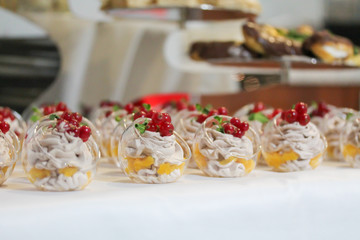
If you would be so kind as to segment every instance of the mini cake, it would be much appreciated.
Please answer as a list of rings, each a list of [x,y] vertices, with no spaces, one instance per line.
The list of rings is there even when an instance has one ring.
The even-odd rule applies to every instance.
[[[225,107],[221,107],[218,109],[212,109],[212,105],[209,105],[204,108],[197,104],[195,108],[191,106],[179,112],[174,118],[173,123],[176,131],[180,134],[188,144],[190,148],[192,148],[195,135],[196,131],[200,128],[201,124],[209,117],[216,115],[228,115],[228,111]],[[197,166],[193,158],[191,158],[189,164],[189,168],[196,168]]]
[[[8,178],[12,173],[16,164],[17,156],[18,158],[17,152],[12,143],[13,142],[17,141],[15,134],[13,134],[14,137],[10,142],[8,133],[12,130],[10,130],[11,126],[6,121],[0,120],[0,185],[2,185]]]
[[[344,129],[346,122],[347,115],[355,112],[350,109],[346,109],[336,108],[335,106],[329,105],[323,102],[320,102],[311,106],[312,110],[310,110],[311,122],[314,123],[325,137],[327,141],[327,151],[326,160],[339,161],[344,160],[340,150],[340,136]]]
[[[189,148],[183,139],[174,132],[174,128],[171,123],[171,119],[168,114],[162,113],[156,113],[150,118],[137,118],[134,122],[124,133],[121,139],[121,143],[120,156],[123,167],[127,176],[135,182],[150,183],[167,183],[174,182],[182,176],[188,160],[191,155]]]
[[[277,171],[299,171],[303,170],[314,169],[319,166],[323,159],[323,153],[326,148],[326,140],[321,136],[320,132],[314,124],[310,122],[310,117],[307,113],[307,105],[301,102],[295,105],[295,109],[291,109],[286,111],[281,114],[281,118],[279,115],[267,124],[262,139],[262,152],[266,162],[272,168]]]
[[[246,122],[242,122],[237,118],[233,118],[225,116],[216,116],[209,118],[203,123],[201,128],[197,131],[193,145],[193,156],[198,167],[207,175],[213,177],[241,177],[251,172],[255,167],[257,159],[259,155],[260,147],[260,142],[259,137],[253,129],[249,130],[249,124]]]
[[[360,168],[360,143],[359,139],[360,129],[360,120],[359,113],[355,113],[357,114],[348,115],[348,119],[341,135],[341,151],[345,160],[349,163],[350,163],[352,167],[356,168]]]
[[[52,114],[38,122],[36,126],[28,132],[24,143],[23,154],[23,166],[29,180],[38,188],[42,190],[55,191],[60,191],[79,190],[84,188],[88,185],[95,175],[97,162],[99,158],[99,149],[92,135],[93,130],[88,126],[90,122],[77,113],[64,112],[61,116]]]
[[[315,33],[309,38],[304,42],[303,47],[304,52],[311,56],[312,55],[322,60],[327,63],[343,63],[345,59],[351,58],[354,54],[354,47],[352,43],[349,39],[339,36],[333,34],[328,31],[321,31]]]

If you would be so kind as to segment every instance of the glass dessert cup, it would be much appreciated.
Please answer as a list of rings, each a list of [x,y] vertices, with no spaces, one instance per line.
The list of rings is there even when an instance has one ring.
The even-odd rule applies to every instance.
[[[23,144],[22,157],[23,167],[29,181],[35,185],[38,189],[46,191],[63,191],[82,190],[89,184],[94,177],[96,172],[96,167],[100,154],[98,146],[93,135],[85,142],[78,137],[76,137],[67,132],[60,132],[54,128],[57,122],[46,116],[29,129]],[[84,123],[92,128],[87,119],[83,118],[82,123]],[[95,133],[96,129],[91,129]]]
[[[15,167],[19,152],[19,141],[16,135],[10,130],[5,134],[4,135],[1,131],[0,134],[0,186],[7,180],[12,173]]]
[[[130,114],[125,117],[123,117],[115,128],[111,136],[110,141],[110,155],[112,159],[116,166],[123,170],[123,166],[121,163],[119,156],[120,149],[121,145],[120,144],[122,135],[125,131],[133,122],[133,118],[134,114]]]
[[[280,118],[280,113],[273,120],[269,122],[265,128],[263,137],[262,138],[262,153],[265,160],[269,167],[273,168],[274,171],[287,172],[307,170],[314,169],[320,165],[323,160],[325,150],[327,146],[326,140],[314,124],[310,122],[304,126],[300,125],[298,122],[288,123]]]
[[[345,161],[344,157],[341,150],[341,144],[340,139],[341,135],[346,127],[347,120],[348,116],[355,115],[355,110],[347,108],[342,108],[333,110],[324,116],[323,122],[321,128],[321,130],[325,137],[327,141],[328,146],[326,152],[326,159],[332,161]]]
[[[191,152],[195,135],[197,131],[201,126],[201,123],[199,123],[195,120],[194,116],[198,115],[198,111],[190,111],[186,109],[185,109],[181,111],[174,117],[173,123],[174,123],[175,130],[186,142],[190,148]],[[191,168],[197,168],[197,166],[195,162],[194,156],[192,156],[189,161],[188,167]]]
[[[122,118],[123,118],[127,115],[127,111],[122,109],[111,113],[108,117],[104,118],[102,122],[99,126],[98,128],[101,135],[101,146],[100,144],[101,155],[103,158],[107,158],[112,164],[114,162],[113,157],[114,157],[113,150],[111,144],[111,139],[113,135],[114,130],[115,130]],[[104,113],[109,110],[103,108]]]
[[[343,131],[340,138],[341,146],[341,152],[346,162],[348,162],[352,167],[356,168],[360,168],[360,116],[358,115],[357,115],[348,120],[348,121],[345,127],[345,131]]]
[[[122,135],[118,154],[125,173],[132,181],[140,183],[169,183],[177,181],[183,174],[191,154],[189,147],[183,139],[175,132],[170,136],[163,137],[157,132],[145,131],[142,135],[135,126],[137,124],[141,124],[152,119],[144,118],[139,118],[132,123],[125,131]]]
[[[227,134],[222,133],[216,130],[216,125],[217,121],[214,116],[204,121],[196,134],[193,146],[193,155],[196,163],[200,170],[201,170],[207,175],[211,177],[241,177],[250,173],[255,167],[260,155],[260,141],[258,133],[250,127],[248,131],[246,131],[245,135],[240,138]],[[230,121],[231,117],[227,116],[219,116],[225,121]]]

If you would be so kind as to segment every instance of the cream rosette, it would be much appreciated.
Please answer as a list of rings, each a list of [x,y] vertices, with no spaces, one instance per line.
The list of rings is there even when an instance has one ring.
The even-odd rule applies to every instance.
[[[183,174],[188,161],[191,156],[191,153],[189,148],[185,141],[175,132],[170,136],[162,136],[157,132],[145,131],[142,133],[136,128],[137,124],[143,124],[151,119],[145,118],[139,118],[126,129],[121,138],[119,153],[119,158],[127,176],[133,181],[143,183],[169,183],[177,181]]]
[[[18,149],[19,144],[17,136],[10,130],[5,134],[3,134],[0,130],[0,185],[2,185],[9,177],[12,173],[15,167],[17,159],[18,159]]]
[[[341,152],[344,158],[352,167],[356,168],[360,168],[360,115],[358,111],[356,114],[355,114],[347,120],[345,125],[344,130],[341,134],[340,140],[341,144]]]
[[[229,134],[222,133],[217,130],[217,125],[219,122],[217,118],[221,117],[222,121],[230,121],[231,117],[226,116],[218,116],[216,117],[211,117],[206,120],[197,131],[193,145],[193,155],[196,163],[201,170],[207,175],[213,177],[241,177],[246,175],[254,169],[260,153],[260,139],[258,133],[251,128],[240,138]]]
[[[173,120],[173,124],[177,133],[184,139],[191,149],[193,145],[194,138],[197,131],[201,126],[201,125],[202,124],[197,122],[195,116],[196,116],[200,113],[197,110],[193,111],[189,111],[188,109],[184,109],[177,113]],[[192,156],[189,162],[188,168],[197,168],[197,166],[194,160],[194,157]]]
[[[84,189],[91,181],[95,177],[97,163],[100,157],[99,149],[93,135],[85,142],[80,138],[75,136],[71,133],[66,132],[62,123],[59,131],[55,126],[57,121],[44,118],[27,131],[27,136],[23,144],[22,156],[23,166],[29,180],[39,189],[47,191],[67,191]],[[88,120],[83,118],[83,123],[90,124]],[[92,128],[92,133],[96,133],[96,129]]]
[[[317,127],[311,122],[304,126],[300,125],[298,122],[288,123],[280,118],[280,114],[268,123],[264,130],[264,133],[262,139],[262,152],[266,162],[271,167],[276,171],[290,172],[314,169],[319,166],[323,159],[323,154],[327,145],[325,138],[321,134]]]

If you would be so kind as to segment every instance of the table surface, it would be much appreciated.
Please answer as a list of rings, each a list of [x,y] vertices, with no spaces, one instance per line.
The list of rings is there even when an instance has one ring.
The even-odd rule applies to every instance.
[[[189,169],[178,182],[169,184],[140,184],[132,183],[116,169],[106,164],[100,165],[96,178],[85,190],[70,192],[39,192],[26,178],[19,163],[13,174],[0,189],[0,231],[1,239],[23,239],[30,236],[30,239],[62,239],[190,239],[342,239],[359,239],[358,228],[360,221],[360,170],[347,167],[345,163],[325,163],[314,171],[286,173],[273,172],[265,167],[259,167],[246,177],[240,178],[212,178],[204,176],[199,170]]]

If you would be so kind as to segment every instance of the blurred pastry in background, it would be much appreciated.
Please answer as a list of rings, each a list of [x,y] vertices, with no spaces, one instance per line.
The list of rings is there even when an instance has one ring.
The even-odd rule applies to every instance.
[[[303,43],[303,51],[308,55],[312,55],[320,59],[326,63],[342,63],[345,59],[350,58],[354,55],[354,47],[351,41],[347,38],[335,35],[326,30],[324,30],[315,33]]]

